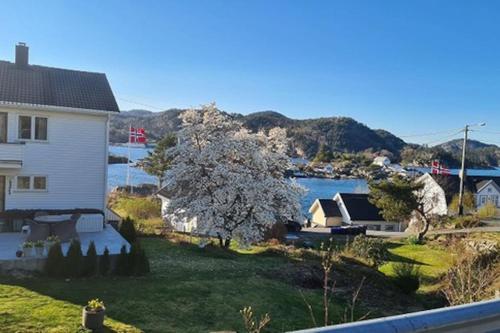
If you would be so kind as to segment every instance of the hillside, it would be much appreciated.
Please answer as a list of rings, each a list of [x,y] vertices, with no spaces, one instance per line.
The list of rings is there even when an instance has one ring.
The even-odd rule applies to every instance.
[[[379,151],[385,149],[398,156],[401,149],[405,146],[405,142],[385,130],[373,130],[351,118],[341,117],[335,117],[300,120],[291,119],[277,112],[265,111],[247,115],[231,114],[252,131],[267,130],[273,127],[281,127],[286,128],[296,154],[308,158],[314,157],[322,145],[334,151],[358,152],[368,149]],[[175,132],[179,129],[180,123],[178,116],[183,110],[179,109],[172,109],[162,112],[153,112],[142,110],[134,110],[114,115],[111,120],[110,141],[114,143],[122,143],[127,141],[127,131],[130,125],[147,128],[149,139],[156,140],[168,133]]]

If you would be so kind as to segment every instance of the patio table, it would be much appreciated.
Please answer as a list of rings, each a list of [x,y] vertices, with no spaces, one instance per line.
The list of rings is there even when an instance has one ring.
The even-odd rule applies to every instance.
[[[33,219],[36,223],[44,224],[48,224],[49,228],[49,234],[52,236],[61,236],[58,234],[56,234],[55,227],[53,226],[60,224],[67,223],[71,223],[71,216],[69,215],[44,215],[42,216],[38,216]]]

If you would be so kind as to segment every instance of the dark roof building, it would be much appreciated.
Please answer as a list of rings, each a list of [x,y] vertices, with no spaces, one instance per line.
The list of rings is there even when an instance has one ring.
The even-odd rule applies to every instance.
[[[325,217],[342,217],[341,213],[336,202],[337,201],[335,201],[331,199],[318,199],[320,205],[324,213]]]
[[[24,104],[63,107],[118,112],[119,108],[105,74],[39,66],[29,64],[28,47],[23,43],[19,43],[16,47],[16,59],[15,63],[0,60],[0,104]]]
[[[376,206],[369,202],[369,194],[347,193],[339,193],[337,194],[341,199],[341,201],[345,207],[350,217],[351,221],[385,221],[380,213],[380,209],[376,207]]]

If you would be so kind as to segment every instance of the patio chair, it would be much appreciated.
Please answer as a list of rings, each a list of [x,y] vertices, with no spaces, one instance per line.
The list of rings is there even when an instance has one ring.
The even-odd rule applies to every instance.
[[[50,234],[50,226],[47,224],[39,223],[30,219],[26,219],[25,221],[26,223],[29,227],[29,232],[28,236],[26,240],[31,242],[41,240],[45,240]]]
[[[51,224],[51,235],[57,236],[61,241],[61,242],[65,242],[69,241],[73,239],[79,239],[78,234],[76,230],[76,224],[78,220],[81,216],[81,214],[72,214],[69,220],[59,222]]]

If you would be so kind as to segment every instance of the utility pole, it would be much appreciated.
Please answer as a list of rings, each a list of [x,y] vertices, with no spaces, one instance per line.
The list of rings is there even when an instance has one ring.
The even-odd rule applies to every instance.
[[[467,141],[468,137],[469,125],[466,125],[464,129],[464,137],[462,151],[462,155],[461,168],[459,176],[460,180],[459,195],[459,205],[458,214],[463,217],[463,204],[464,188],[464,184],[466,176],[466,168],[465,164],[466,154]]]
[[[461,168],[459,176],[460,180],[459,195],[459,202],[458,215],[463,216],[464,211],[463,207],[464,187],[464,183],[467,175],[465,174],[467,173],[466,168],[466,161],[465,163],[466,157],[466,150],[468,137],[469,127],[476,126],[484,126],[487,124],[485,123],[479,123],[481,124],[471,125],[466,125],[463,131],[464,131],[464,137],[462,151],[462,155]]]

